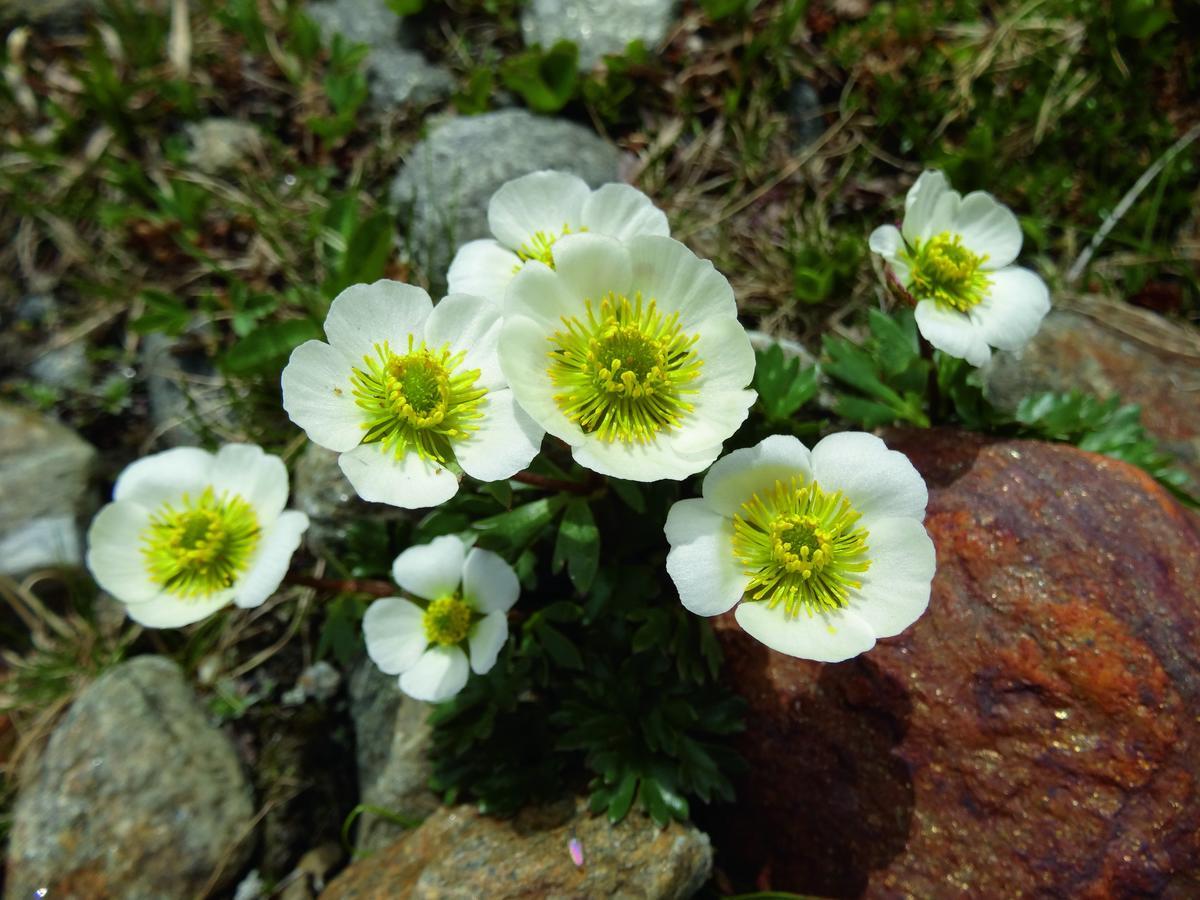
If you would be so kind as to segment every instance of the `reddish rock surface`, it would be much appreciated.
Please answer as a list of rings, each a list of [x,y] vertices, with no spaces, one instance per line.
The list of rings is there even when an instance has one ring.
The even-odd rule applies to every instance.
[[[740,745],[751,766],[734,809],[701,823],[711,830],[722,870],[757,886],[829,896],[906,897],[1200,897],[1200,537],[1194,520],[1148,477],[1131,466],[1064,446],[1017,441],[997,442],[951,431],[893,434],[888,443],[908,453],[931,487],[927,526],[937,547],[938,567],[929,611],[907,632],[844,664],[823,665],[772,654],[726,619],[718,625],[731,679],[750,702],[748,729]]]

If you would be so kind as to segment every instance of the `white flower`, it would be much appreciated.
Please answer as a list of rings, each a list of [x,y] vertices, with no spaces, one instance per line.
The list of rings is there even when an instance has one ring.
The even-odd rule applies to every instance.
[[[925,482],[902,453],[888,450],[882,441],[870,434],[850,432],[827,436],[810,451],[795,437],[774,435],[751,448],[736,450],[715,463],[703,481],[703,498],[678,501],[670,510],[664,530],[671,546],[666,565],[687,610],[706,616],[721,614],[738,604],[734,617],[745,631],[774,650],[794,656],[829,662],[844,660],[870,649],[878,638],[896,635],[917,619],[927,607],[935,564],[934,548],[922,524],[927,498]]]
[[[150,628],[178,627],[195,622],[230,603],[245,608],[260,606],[279,586],[309,521],[303,513],[283,510],[289,494],[287,471],[281,459],[249,444],[228,444],[214,455],[197,448],[177,448],[140,459],[125,469],[116,481],[113,501],[100,510],[89,528],[87,564],[100,587],[125,604],[130,618]]]
[[[519,596],[519,582],[513,569],[498,555],[475,547],[468,552],[462,540],[452,534],[403,551],[393,563],[393,577],[399,586],[424,602],[419,604],[395,596],[377,600],[368,609],[362,621],[368,654],[384,674],[399,675],[399,687],[413,698],[436,703],[453,698],[466,684],[469,669],[481,675],[492,669],[508,637],[507,613]]]
[[[915,318],[922,335],[937,349],[980,367],[990,359],[990,347],[1017,351],[1034,336],[1050,306],[1048,289],[1040,277],[1030,270],[1012,265],[1022,246],[1022,233],[1015,215],[986,192],[976,191],[964,197],[952,190],[941,172],[925,171],[908,192],[901,230],[889,225],[877,228],[869,238],[870,249],[884,258],[899,282],[916,301]]]
[[[623,239],[641,234],[670,235],[667,218],[644,194],[627,184],[609,183],[594,191],[579,177],[558,171],[538,171],[505,183],[491,198],[488,209],[489,226],[495,239],[474,240],[460,247],[447,274],[450,292],[476,294],[500,301],[514,275],[531,259],[553,266],[553,245],[566,234],[588,232]]]
[[[732,288],[710,262],[698,258],[683,245],[667,237],[643,235],[622,242],[595,234],[569,235],[555,244],[554,269],[541,262],[529,262],[512,282],[505,298],[499,362],[521,407],[547,431],[571,445],[577,463],[605,475],[639,481],[683,478],[707,467],[719,455],[723,442],[742,424],[756,395],[746,388],[753,376],[755,361],[749,338],[739,323]]]
[[[494,303],[469,295],[449,295],[434,307],[425,291],[403,283],[385,280],[349,287],[333,301],[324,325],[328,343],[312,340],[295,349],[282,376],[283,406],[313,442],[340,453],[340,468],[362,499],[410,508],[438,505],[455,495],[459,478],[449,467],[455,462],[467,475],[482,481],[505,480],[529,464],[539,449],[543,433],[516,405],[497,362],[499,312]]]

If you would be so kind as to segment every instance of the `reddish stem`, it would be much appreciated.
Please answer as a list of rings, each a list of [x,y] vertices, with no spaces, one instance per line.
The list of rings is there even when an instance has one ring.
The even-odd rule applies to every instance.
[[[562,491],[585,495],[590,494],[596,486],[589,482],[577,482],[541,475],[527,471],[521,471],[512,476],[510,480],[552,491]]]
[[[353,593],[366,594],[377,597],[397,596],[400,590],[391,582],[373,579],[346,579],[318,578],[297,573],[288,573],[285,577],[285,582],[332,593]]]

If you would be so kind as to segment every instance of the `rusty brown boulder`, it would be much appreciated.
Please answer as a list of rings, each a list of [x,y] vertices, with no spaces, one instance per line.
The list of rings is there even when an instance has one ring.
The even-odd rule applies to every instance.
[[[853,661],[826,666],[771,653],[725,619],[719,625],[730,679],[751,704],[741,748],[751,765],[735,807],[704,822],[718,848],[718,867],[750,885],[829,896],[906,897],[1053,897],[1200,896],[1200,539],[1194,519],[1139,469],[1063,445],[994,440],[952,431],[891,434],[889,444],[908,453],[931,487],[927,526],[937,547],[938,565],[929,611],[912,628]]]

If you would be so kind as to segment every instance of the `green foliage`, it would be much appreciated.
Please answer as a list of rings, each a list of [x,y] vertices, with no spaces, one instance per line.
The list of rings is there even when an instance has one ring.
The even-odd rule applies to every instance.
[[[425,8],[426,0],[386,0],[388,8],[400,16],[409,16],[418,14]]]
[[[323,81],[323,85],[331,110],[331,115],[315,117],[308,122],[309,129],[331,143],[347,135],[355,127],[358,111],[368,97],[367,78],[362,66],[368,51],[367,45],[350,43],[340,34],[335,34],[331,44],[329,65]]]
[[[240,377],[271,374],[281,370],[292,350],[307,340],[322,338],[322,329],[310,319],[290,319],[283,321],[264,325],[251,332],[242,340],[231,346],[220,359],[220,365],[223,371],[230,375]]]
[[[753,385],[758,394],[758,407],[770,423],[781,423],[790,419],[803,407],[815,398],[818,387],[818,370],[816,365],[803,366],[799,357],[787,356],[780,345],[772,344],[766,351],[756,351],[756,366]]]
[[[434,711],[434,786],[452,800],[473,797],[485,811],[508,815],[523,804],[560,795],[571,784],[589,778],[592,806],[617,821],[637,804],[661,823],[688,816],[689,801],[732,797],[729,778],[740,765],[724,740],[741,727],[741,704],[718,682],[719,650],[708,624],[683,610],[664,572],[661,524],[676,489],[662,486],[629,490],[633,486],[613,481],[614,490],[591,498],[548,496],[473,523],[481,544],[501,549],[522,575],[523,591],[509,643],[486,678],[472,678],[462,693]],[[636,504],[646,513],[631,520],[626,503]],[[456,497],[451,508],[473,502]]]
[[[892,317],[872,308],[869,317],[869,333],[862,347],[847,339],[828,335],[823,336],[824,359],[821,364],[822,372],[839,383],[834,411],[845,419],[869,429],[901,421],[924,427],[931,424],[924,408],[924,400],[931,364],[921,356],[915,322],[910,311],[905,310]]]
[[[757,5],[758,0],[701,0],[700,5],[709,18],[715,21],[731,17],[740,17],[745,15]]]
[[[506,87],[520,95],[529,107],[537,112],[552,113],[559,111],[571,100],[576,91],[578,76],[578,50],[574,43],[569,41],[559,41],[547,50],[536,46],[505,60],[500,67],[501,80]]]
[[[1140,407],[1135,404],[1122,404],[1120,398],[1115,396],[1103,400],[1075,391],[1062,393],[1048,392],[1032,395],[1021,401],[1015,415],[1016,421],[1032,436],[1071,443],[1081,448],[1125,461],[1142,468],[1188,505],[1200,508],[1200,501],[1188,492],[1190,480],[1186,474],[1174,467],[1172,457],[1161,451],[1142,425]]]

